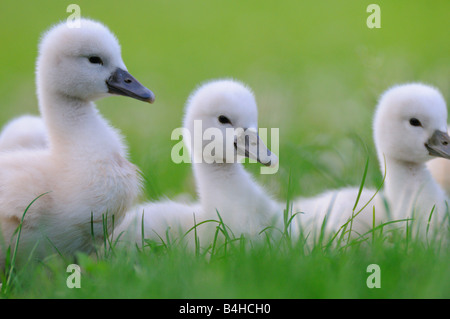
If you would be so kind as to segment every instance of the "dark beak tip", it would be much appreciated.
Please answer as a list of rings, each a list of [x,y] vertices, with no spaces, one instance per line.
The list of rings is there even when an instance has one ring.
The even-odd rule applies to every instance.
[[[152,104],[155,100],[155,96],[152,91],[145,87],[130,74],[126,71],[121,69],[117,69],[106,82],[108,89],[108,93],[119,95],[126,96],[145,102]]]
[[[272,161],[271,160],[265,163],[262,163],[264,166],[269,167],[272,165]]]
[[[450,159],[450,138],[447,133],[448,132],[439,131],[435,131],[430,139],[425,144],[425,146],[431,156],[440,157],[448,159]]]
[[[149,89],[149,92],[147,93],[142,95],[142,100],[151,104],[153,104],[155,101],[155,96]]]

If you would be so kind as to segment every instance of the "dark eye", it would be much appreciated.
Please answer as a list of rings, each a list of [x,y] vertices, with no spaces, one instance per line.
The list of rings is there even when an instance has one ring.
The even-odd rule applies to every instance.
[[[416,126],[422,126],[421,122],[416,118],[411,118],[409,122],[411,124],[409,125]]]
[[[229,118],[223,115],[220,115],[218,118],[219,122],[223,124],[231,124],[231,121],[228,119]]]
[[[103,65],[103,62],[101,58],[97,56],[92,56],[90,57],[89,58],[89,62],[93,64],[98,64]]]

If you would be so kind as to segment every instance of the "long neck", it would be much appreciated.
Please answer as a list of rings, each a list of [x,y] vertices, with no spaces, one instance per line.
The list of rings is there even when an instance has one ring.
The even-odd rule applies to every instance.
[[[249,177],[248,175],[240,164],[219,164],[197,163],[193,162],[193,169],[196,180],[198,193],[201,201],[204,202],[208,202],[210,198],[223,197],[224,194],[232,197],[236,196],[240,188],[250,188],[252,182],[249,181]],[[227,190],[227,194],[223,193]]]
[[[62,95],[40,92],[39,98],[41,113],[45,122],[48,132],[50,146],[50,150],[58,154],[63,157],[69,157],[72,159],[79,157],[93,156],[95,158],[102,156],[108,156],[112,153],[117,153],[123,156],[125,151],[119,134],[112,128],[108,124],[98,112],[93,102],[85,101]]]
[[[225,223],[234,229],[246,231],[260,231],[258,223],[260,220],[263,223],[273,218],[278,206],[252,178],[244,169],[240,163],[225,164],[192,163],[197,185],[198,192],[203,209],[209,218],[217,218],[216,210],[219,212]],[[258,229],[252,229],[253,226]]]
[[[391,211],[395,217],[402,218],[410,216],[415,212],[423,210],[422,214],[430,213],[431,208],[435,205],[440,206],[443,198],[445,198],[444,192],[433,179],[425,164],[408,162],[386,157],[386,177],[384,189],[385,193],[390,205]],[[384,157],[380,157],[380,163],[382,163],[382,172],[384,172]]]

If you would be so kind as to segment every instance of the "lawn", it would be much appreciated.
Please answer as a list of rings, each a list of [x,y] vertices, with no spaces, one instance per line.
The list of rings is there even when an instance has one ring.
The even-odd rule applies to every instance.
[[[129,71],[156,94],[156,103],[151,105],[120,97],[108,98],[97,102],[100,112],[124,135],[129,146],[130,159],[142,170],[145,180],[144,200],[157,200],[163,197],[175,198],[181,194],[195,197],[195,184],[189,164],[174,164],[169,153],[176,142],[170,139],[172,130],[181,126],[184,105],[190,92],[206,80],[217,78],[235,78],[248,84],[254,91],[259,106],[259,127],[280,129],[280,170],[275,175],[259,175],[259,164],[245,164],[256,180],[282,202],[289,196],[312,196],[325,190],[360,184],[368,158],[366,186],[377,187],[382,180],[372,138],[372,116],[379,95],[393,84],[419,81],[436,86],[449,100],[450,46],[448,39],[450,2],[446,1],[377,1],[381,11],[381,29],[369,29],[366,23],[370,1],[333,0],[305,1],[182,1],[98,1],[77,0],[83,16],[103,21],[116,34],[122,46],[122,54]],[[356,244],[340,249],[322,249],[319,245],[311,252],[305,252],[302,244],[274,238],[271,244],[265,242],[251,246],[235,241],[212,256],[193,253],[179,246],[151,243],[144,249],[101,251],[95,257],[79,254],[73,262],[54,256],[17,270],[11,290],[0,296],[6,298],[450,298],[450,252],[402,238],[388,244],[380,237],[369,245]],[[38,114],[34,77],[38,39],[49,26],[68,17],[66,7],[74,1],[45,0],[22,3],[10,0],[3,0],[0,5],[0,125],[23,113]],[[82,268],[81,289],[69,289],[66,284],[68,263],[76,262]],[[378,264],[381,270],[381,288],[368,288],[366,282],[369,264]]]

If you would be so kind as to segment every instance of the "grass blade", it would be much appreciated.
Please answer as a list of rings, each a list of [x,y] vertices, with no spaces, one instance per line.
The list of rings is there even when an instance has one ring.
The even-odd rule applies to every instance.
[[[23,214],[22,215],[21,220],[15,232],[17,236],[13,253],[12,254],[11,259],[9,265],[10,266],[6,281],[4,287],[2,284],[2,289],[4,294],[6,294],[11,288],[11,282],[15,268],[15,265],[17,254],[20,238],[24,220],[27,213],[30,208],[37,200],[50,192],[46,192],[38,196],[30,202],[30,203],[26,208]]]
[[[352,210],[352,217],[350,221],[349,236],[348,234],[347,245],[350,241],[351,235],[353,227],[353,221],[355,217],[355,211],[360,199],[364,186],[368,171],[369,161],[369,156],[366,161],[366,162],[363,175],[354,206]]]

